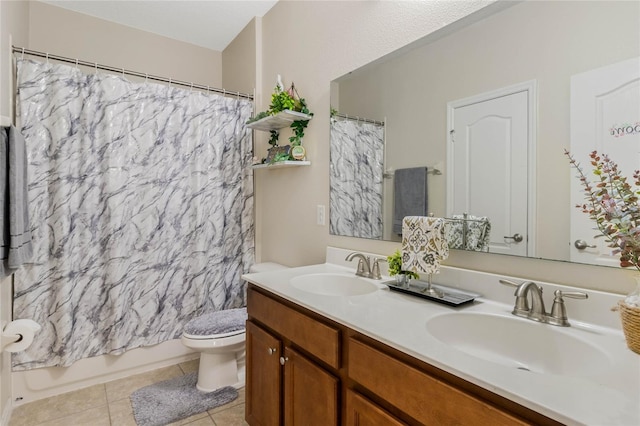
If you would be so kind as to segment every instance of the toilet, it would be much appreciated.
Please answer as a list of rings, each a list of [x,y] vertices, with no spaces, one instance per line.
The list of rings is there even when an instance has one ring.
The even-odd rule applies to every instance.
[[[245,324],[247,317],[246,308],[232,309],[207,313],[192,319],[185,325],[181,341],[187,347],[200,353],[200,359],[198,377],[196,386],[198,390],[205,392],[211,392],[223,387],[230,386],[237,388],[243,387],[245,382]],[[272,263],[261,263],[253,265],[250,269],[251,273],[263,272],[284,269],[283,265]]]

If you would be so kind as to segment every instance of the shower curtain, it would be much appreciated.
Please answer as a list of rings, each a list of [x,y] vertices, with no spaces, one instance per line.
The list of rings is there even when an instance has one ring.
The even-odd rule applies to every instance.
[[[43,325],[30,349],[13,355],[13,370],[52,366],[68,366],[76,360],[103,354],[118,354],[133,348],[152,345],[180,337],[184,323],[201,312],[244,306],[244,287],[239,277],[254,260],[253,188],[251,169],[252,147],[251,132],[243,126],[253,110],[250,101],[155,84],[129,82],[121,76],[90,72],[86,74],[72,66],[18,59],[18,112],[28,151],[28,198],[34,249],[33,263],[20,270],[15,277],[14,318],[30,318]]]
[[[383,233],[383,189],[384,135],[384,125],[348,119],[331,118],[330,151],[330,234],[375,239],[382,239]]]

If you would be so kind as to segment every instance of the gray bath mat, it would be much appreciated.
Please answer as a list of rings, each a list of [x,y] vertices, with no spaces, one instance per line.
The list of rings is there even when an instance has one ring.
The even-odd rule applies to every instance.
[[[136,422],[140,426],[162,426],[214,408],[228,403],[239,397],[236,389],[232,387],[225,387],[209,393],[202,392],[196,389],[197,371],[188,374],[141,388],[132,393],[130,397]]]

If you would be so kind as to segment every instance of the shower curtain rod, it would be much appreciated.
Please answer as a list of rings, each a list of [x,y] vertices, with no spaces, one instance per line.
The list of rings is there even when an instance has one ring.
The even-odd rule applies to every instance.
[[[148,74],[105,65],[101,65],[94,62],[85,61],[27,49],[14,46],[12,48],[13,53],[19,53],[23,55],[27,55],[45,58],[67,63],[84,66],[116,73],[144,78],[150,80],[167,83],[171,85],[175,85],[204,90],[221,94],[225,96],[234,96],[247,99],[253,101],[255,96],[237,91],[228,91],[224,89],[214,88],[206,85],[196,84]]]
[[[333,117],[334,116],[342,118],[349,120],[360,121],[380,125],[384,125],[386,124],[382,121],[378,121],[376,120],[359,117],[347,116],[349,115],[338,113],[333,114]]]

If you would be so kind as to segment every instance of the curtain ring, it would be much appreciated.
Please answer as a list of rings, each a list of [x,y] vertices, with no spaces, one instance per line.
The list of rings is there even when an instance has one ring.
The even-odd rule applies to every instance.
[[[122,77],[125,78],[125,70],[126,69],[122,68]]]
[[[189,91],[193,92],[194,83],[192,81],[191,83],[191,90]]]
[[[75,69],[77,70],[79,61],[76,57],[75,65]]]
[[[148,83],[148,73],[145,73],[145,83]]]
[[[24,60],[24,57],[25,49],[23,46],[22,51],[22,55],[21,59]]]
[[[226,89],[223,88],[223,96],[227,97],[226,96]]]
[[[169,81],[169,86],[170,88],[172,83],[172,79],[170,76]]]
[[[49,63],[49,54],[47,51],[46,56],[46,61],[48,65]]]
[[[94,62],[95,74],[96,76],[98,72],[98,66],[97,62]]]

